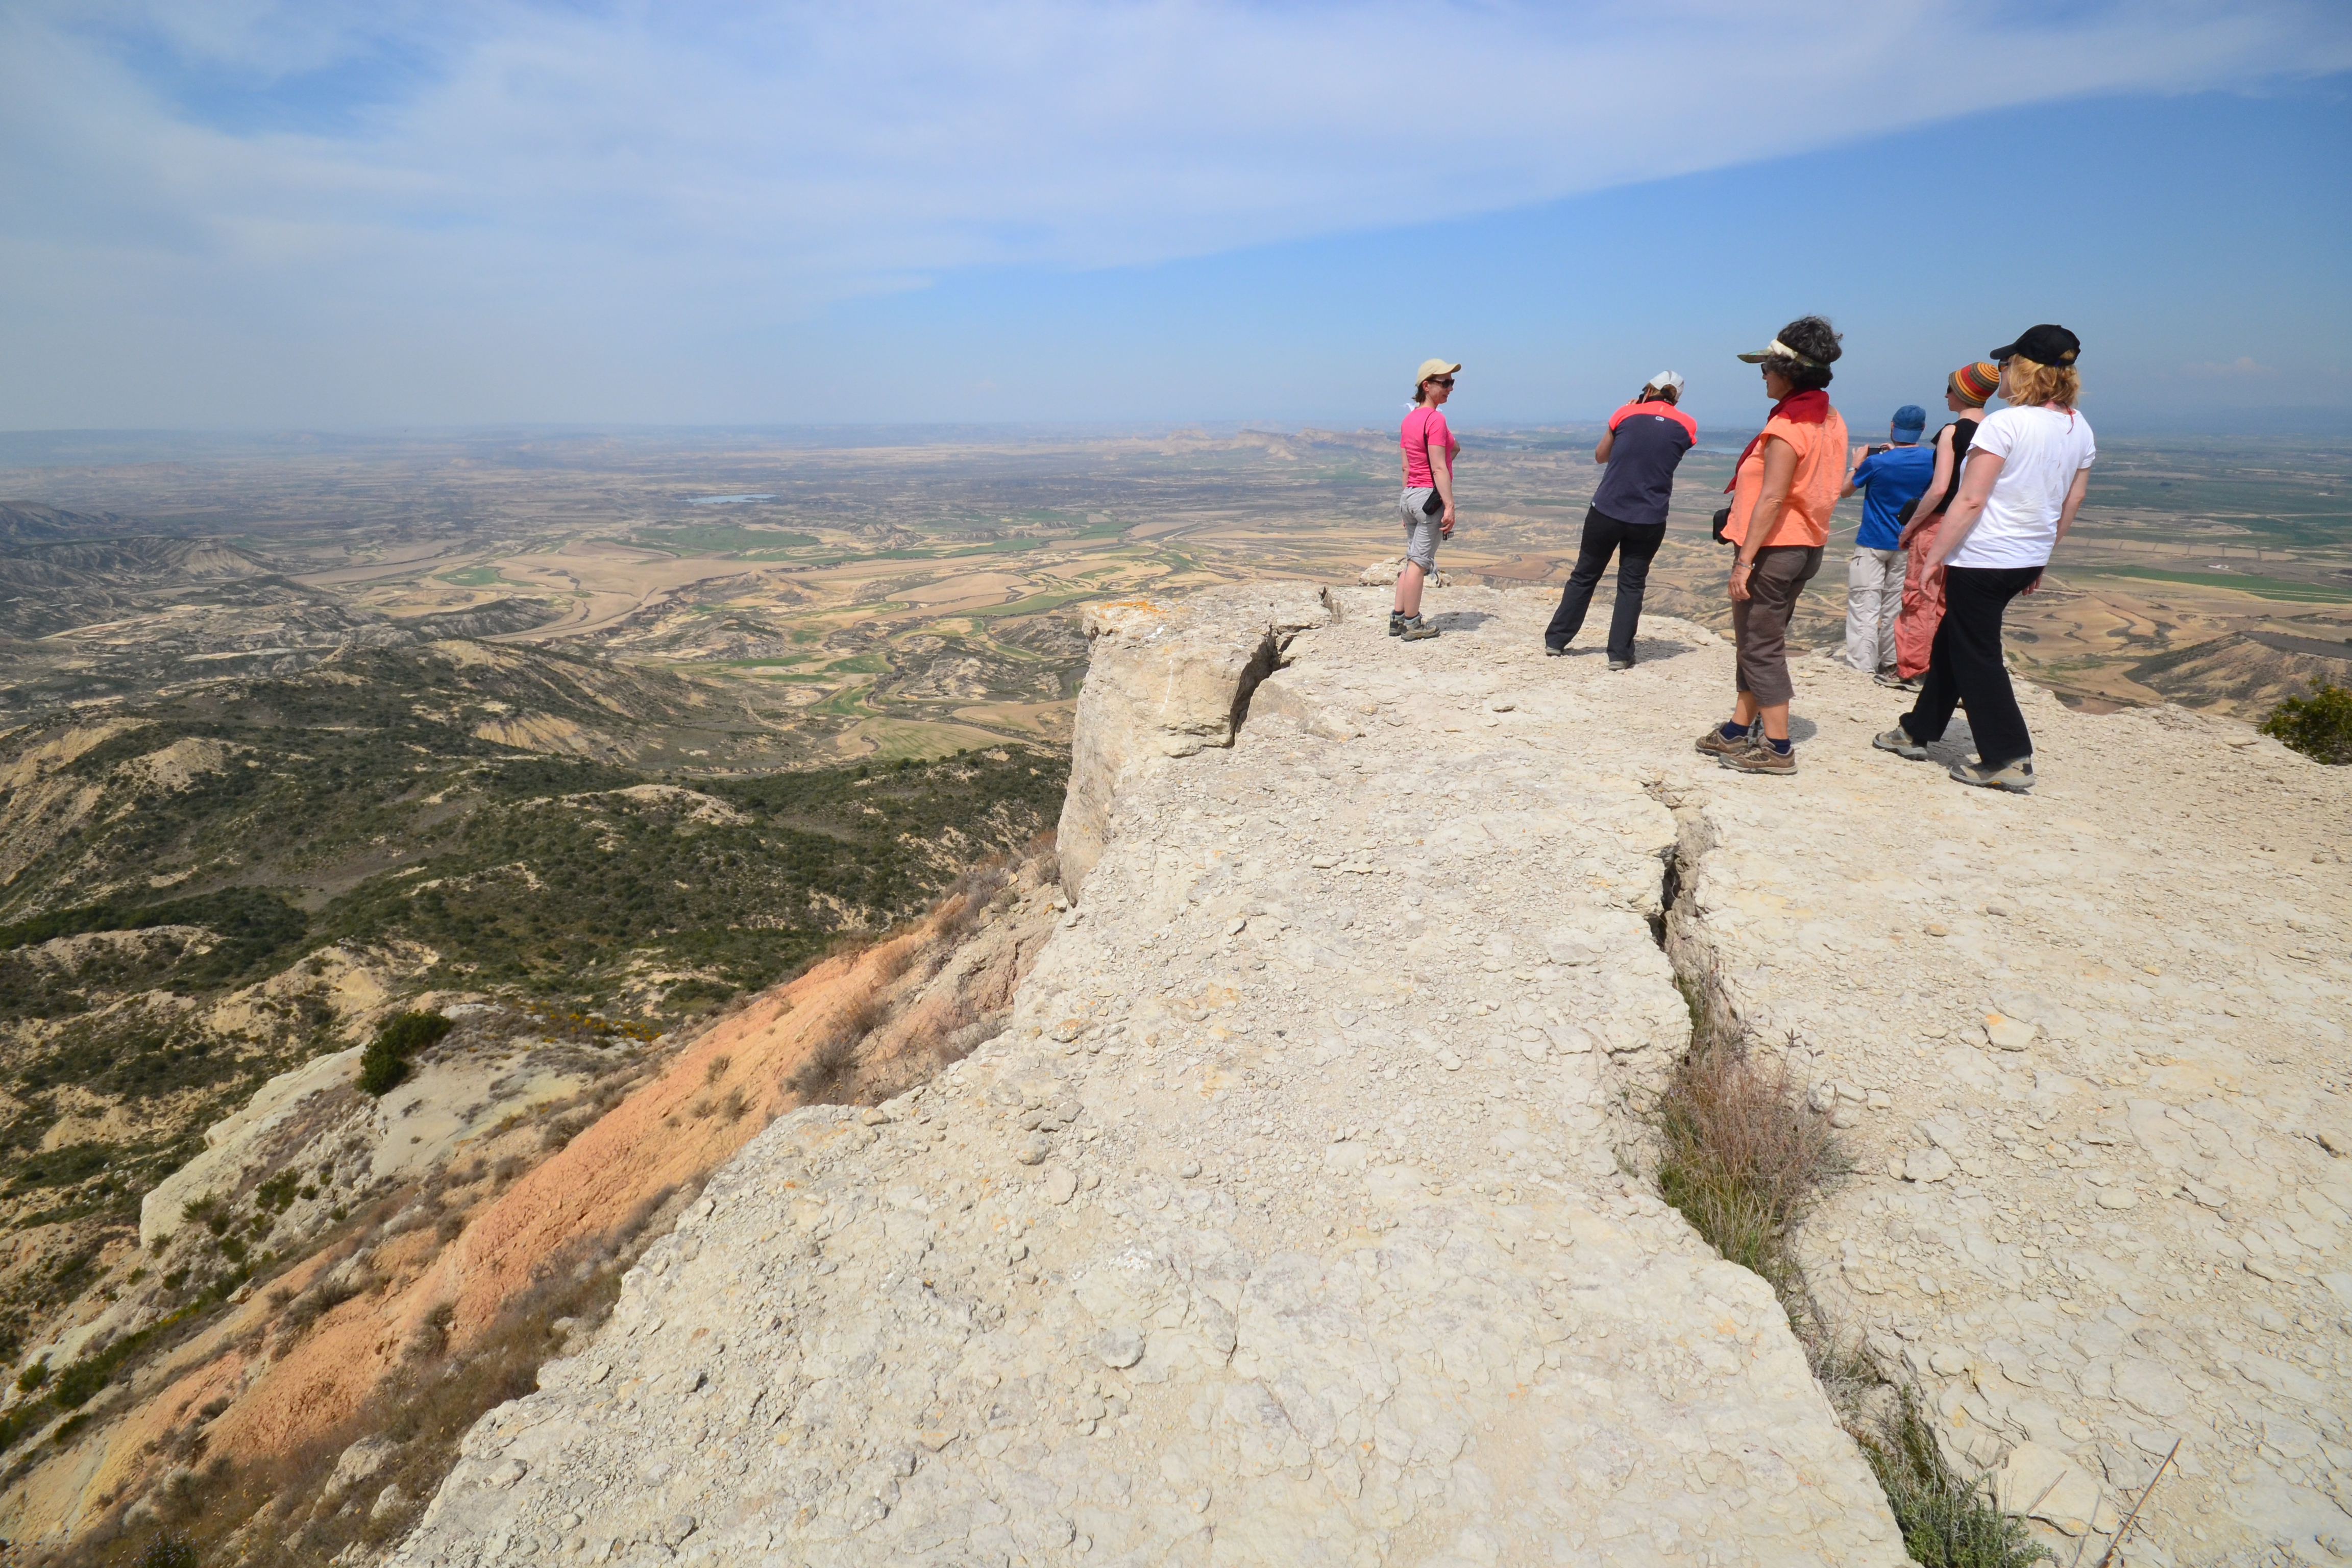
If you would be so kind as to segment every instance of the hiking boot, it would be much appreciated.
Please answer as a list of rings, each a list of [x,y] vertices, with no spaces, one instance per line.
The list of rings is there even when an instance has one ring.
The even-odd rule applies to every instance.
[[[1545,655],[1550,658],[1565,657],[1569,650],[1565,645],[1559,646],[1545,644]]]
[[[2034,786],[2036,780],[2032,758],[2028,757],[2016,760],[1998,769],[1988,769],[1979,763],[1955,762],[1949,769],[1949,777],[1967,784],[2021,794],[2029,793]]]
[[[1622,658],[1612,657],[1607,660],[1607,668],[1612,671],[1623,671],[1634,668],[1635,661],[1630,658]]]
[[[1927,752],[1925,747],[1914,740],[1906,731],[1899,725],[1875,736],[1872,743],[1874,748],[1895,754],[1907,760],[1917,761],[1927,761]]]
[[[1921,677],[1903,678],[1889,669],[1882,669],[1875,674],[1874,679],[1877,684],[1894,689],[1915,692],[1920,689]]]
[[[1390,613],[1388,626],[1388,635],[1391,637],[1401,636],[1405,629],[1406,618],[1402,613],[1392,609]]]
[[[1720,726],[1714,726],[1696,742],[1696,750],[1701,753],[1721,758],[1737,752],[1754,743],[1758,730],[1753,725],[1748,733],[1738,738],[1727,740],[1722,734]]]
[[[1423,640],[1435,637],[1441,635],[1440,629],[1418,616],[1404,618],[1398,635],[1404,640]]]
[[[1793,747],[1783,752],[1759,738],[1750,742],[1742,749],[1719,756],[1720,765],[1748,773],[1780,775],[1792,775],[1798,771]]]

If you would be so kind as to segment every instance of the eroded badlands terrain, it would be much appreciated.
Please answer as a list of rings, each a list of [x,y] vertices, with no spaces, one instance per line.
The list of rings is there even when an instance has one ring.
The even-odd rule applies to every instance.
[[[1540,655],[1549,595],[1455,588],[1432,597],[1444,637],[1408,647],[1382,637],[1380,594],[1271,584],[1095,609],[1063,853],[1076,903],[1020,992],[1008,1031],[942,1076],[875,1110],[799,1110],[754,1140],[634,1272],[604,1331],[486,1420],[397,1562],[1500,1563],[1902,1562],[1894,1520],[1766,1286],[1713,1254],[1652,1192],[1644,1109],[1689,1038],[1695,1005],[1788,1064],[1854,1162],[1799,1237],[1812,1288],[1888,1379],[1916,1387],[1953,1462],[1983,1469],[2063,1560],[2093,1562],[2168,1453],[2122,1562],[2351,1562],[2351,1121],[2345,1095],[2352,783],[2225,721],[2164,708],[2095,718],[2028,693],[2043,784],[2031,799],[1983,794],[1867,746],[1895,710],[1888,693],[1822,659],[1800,668],[1797,778],[1742,777],[1692,753],[1689,740],[1728,706],[1730,649],[1703,627],[1654,619],[1631,674]]]

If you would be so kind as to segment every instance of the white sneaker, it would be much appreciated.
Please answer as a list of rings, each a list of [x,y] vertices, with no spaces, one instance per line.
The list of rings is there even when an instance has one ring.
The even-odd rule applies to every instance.
[[[1971,785],[2022,794],[2032,792],[2036,781],[2032,761],[2027,756],[1998,769],[1987,769],[1978,763],[1955,762],[1949,769],[1949,776],[1958,782]]]

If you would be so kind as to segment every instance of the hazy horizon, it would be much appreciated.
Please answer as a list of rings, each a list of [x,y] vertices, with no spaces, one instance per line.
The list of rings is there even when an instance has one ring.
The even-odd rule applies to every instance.
[[[1167,419],[1155,421],[845,421],[835,423],[761,423],[488,422],[447,426],[303,426],[0,430],[0,476],[54,468],[102,468],[211,456],[296,456],[331,453],[340,443],[364,449],[439,442],[505,443],[574,439],[639,440],[650,443],[751,438],[792,448],[945,445],[959,442],[1065,444],[1119,440],[1155,440],[1191,434],[1224,441],[1244,434],[1390,437],[1389,426],[1322,421]],[[2117,440],[2238,443],[2352,441],[2352,410],[2254,410],[2244,426],[2099,420],[2100,434]],[[1474,453],[1480,437],[1501,442],[1549,435],[1592,435],[1603,428],[1607,410],[1584,416],[1546,419],[1454,421]],[[1760,427],[1761,418],[1719,418],[1696,407],[1702,449],[1726,446]],[[1839,403],[1858,439],[1881,437],[1874,421]],[[0,500],[38,501],[38,495],[0,493]]]

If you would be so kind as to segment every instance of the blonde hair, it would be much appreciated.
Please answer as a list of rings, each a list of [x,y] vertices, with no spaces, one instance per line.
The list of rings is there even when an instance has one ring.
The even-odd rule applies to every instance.
[[[2051,405],[2068,409],[2075,407],[2080,395],[2080,374],[2073,366],[2052,366],[2017,355],[2009,360],[2005,376],[2006,390],[2003,395],[2012,405],[2031,406]]]

